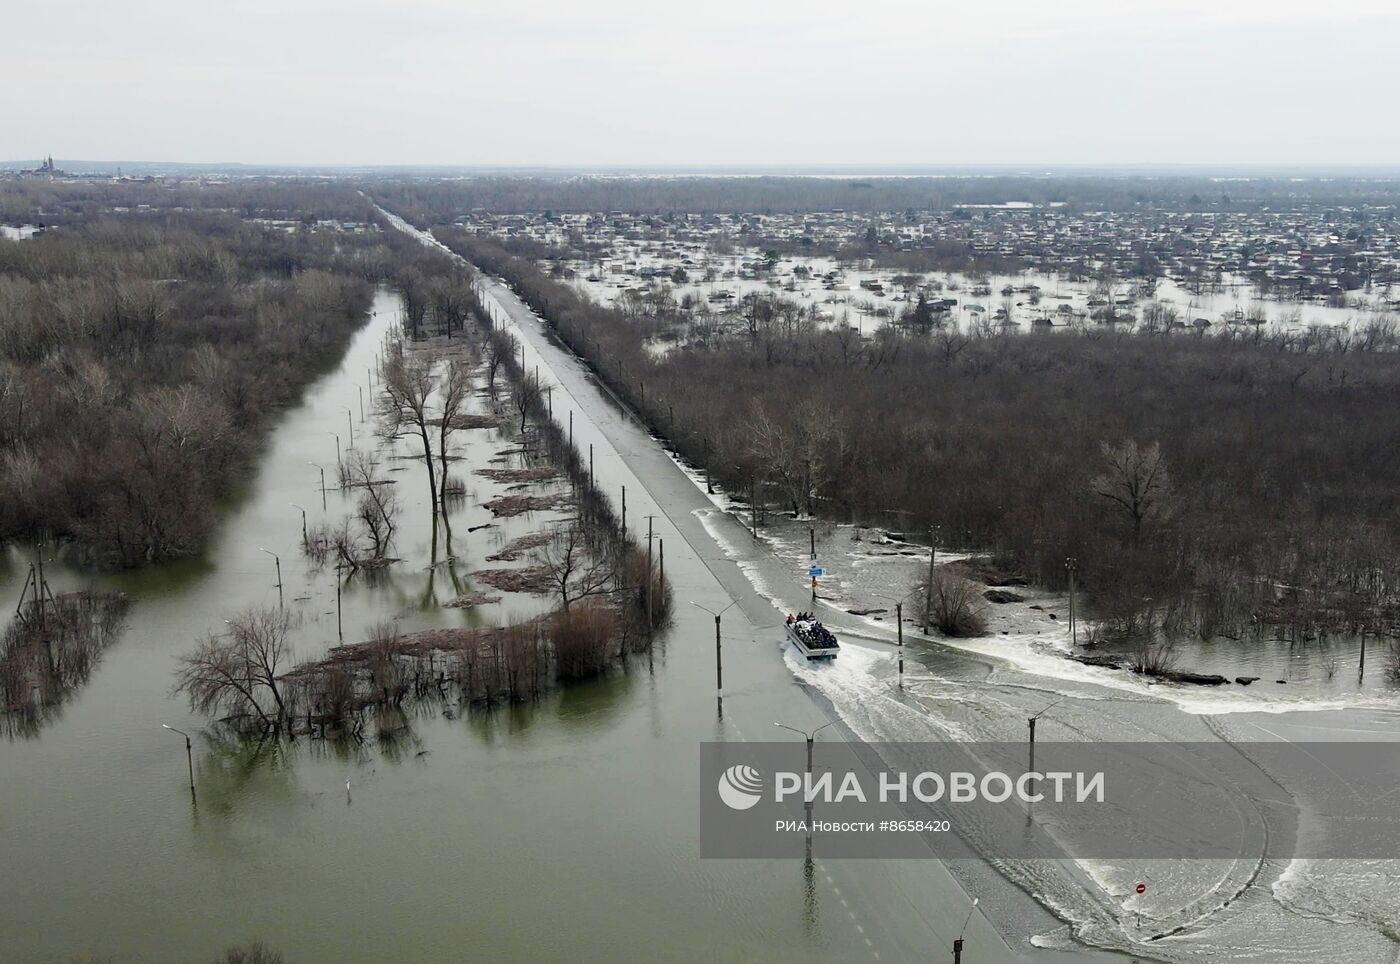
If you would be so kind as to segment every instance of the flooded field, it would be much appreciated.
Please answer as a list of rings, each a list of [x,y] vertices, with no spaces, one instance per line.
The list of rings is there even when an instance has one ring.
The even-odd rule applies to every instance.
[[[771,270],[754,271],[764,260],[759,250],[704,261],[701,276],[713,271],[712,280],[667,281],[673,261],[638,247],[606,261],[572,263],[576,286],[598,302],[622,306],[664,286],[675,304],[690,299],[697,309],[719,313],[735,308],[746,294],[772,295],[797,302],[827,323],[844,323],[867,334],[897,319],[912,307],[919,294],[954,302],[942,317],[947,325],[963,331],[979,325],[1018,328],[1094,325],[1089,315],[1112,296],[1124,327],[1142,322],[1143,310],[1152,300],[1176,310],[1186,328],[1203,319],[1210,327],[1268,325],[1300,332],[1315,326],[1352,330],[1394,310],[1383,295],[1359,295],[1351,307],[1284,301],[1264,296],[1242,278],[1227,277],[1218,285],[1197,288],[1169,278],[1159,280],[1149,295],[1130,282],[1119,283],[1111,295],[1099,291],[1096,281],[1034,272],[974,276],[956,272],[906,272],[821,257],[782,257]]]

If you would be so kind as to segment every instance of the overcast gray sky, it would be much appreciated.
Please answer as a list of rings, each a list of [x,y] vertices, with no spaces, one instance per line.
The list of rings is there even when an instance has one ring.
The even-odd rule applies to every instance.
[[[1387,0],[982,0],[967,3],[781,0],[674,2],[525,0],[230,0],[218,4],[188,0],[8,0],[4,10],[6,79],[0,86],[0,160],[51,153],[60,158],[328,164],[754,165],[1044,163],[1146,163],[1389,164],[1399,161],[1400,3]]]

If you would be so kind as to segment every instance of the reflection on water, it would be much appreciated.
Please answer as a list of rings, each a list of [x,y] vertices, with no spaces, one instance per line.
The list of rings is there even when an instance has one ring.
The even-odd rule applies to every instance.
[[[35,738],[44,725],[54,719],[63,703],[85,685],[108,647],[120,637],[129,600],[123,593],[76,592],[53,596],[40,566],[32,567],[25,581],[25,594],[0,639],[0,732],[9,737]]]

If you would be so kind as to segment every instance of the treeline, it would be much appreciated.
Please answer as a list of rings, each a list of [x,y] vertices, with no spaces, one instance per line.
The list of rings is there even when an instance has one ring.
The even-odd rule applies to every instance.
[[[60,226],[79,224],[101,215],[140,219],[155,219],[194,212],[232,213],[244,218],[314,222],[321,220],[371,222],[373,208],[350,181],[286,178],[259,178],[180,180],[138,180],[117,182],[34,179],[0,180],[0,223]]]
[[[84,562],[121,567],[194,552],[202,546],[215,519],[215,506],[245,470],[267,420],[335,359],[367,315],[374,282],[394,279],[394,271],[434,267],[432,253],[392,232],[270,227],[223,211],[164,209],[129,218],[111,213],[116,202],[132,200],[112,188],[93,217],[29,239],[0,246],[0,540],[69,542]],[[261,203],[246,185],[238,190],[249,207],[314,211],[322,194],[314,187],[303,205],[278,191]]]
[[[397,213],[424,228],[453,220],[463,212],[477,209],[499,213],[561,212],[698,213],[951,210],[963,205],[1021,202],[1093,209],[1126,209],[1146,206],[1177,210],[1235,210],[1267,204],[1293,206],[1352,204],[1393,205],[1400,196],[1400,181],[1346,178],[1299,181],[1286,178],[1257,178],[1223,183],[1210,177],[1093,175],[1033,177],[1008,174],[982,177],[811,177],[789,176],[735,177],[474,177],[446,180],[384,180],[371,185],[375,196]]]
[[[1400,366],[1393,340],[1275,337],[1261,331],[1205,337],[1098,330],[1021,335],[904,332],[892,326],[864,339],[848,328],[816,326],[801,308],[771,299],[752,299],[726,327],[696,335],[679,315],[636,319],[595,304],[489,238],[441,228],[439,238],[485,270],[499,274],[677,450],[738,493],[757,483],[761,497],[792,511],[886,526],[952,547],[990,549],[1042,585],[1063,587],[1070,556],[1107,627],[1133,633],[1152,625],[1216,636],[1283,627],[1301,638],[1324,632],[1393,632],[1400,571]]]

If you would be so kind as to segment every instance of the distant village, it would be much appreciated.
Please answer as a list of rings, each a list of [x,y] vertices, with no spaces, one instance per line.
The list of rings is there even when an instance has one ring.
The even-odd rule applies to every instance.
[[[844,212],[639,215],[620,212],[582,214],[474,212],[457,220],[471,232],[535,241],[552,271],[569,274],[594,297],[620,304],[669,295],[717,312],[759,286],[817,300],[830,316],[844,311],[879,318],[898,314],[890,302],[925,300],[935,312],[965,312],[1007,325],[1072,323],[1075,319],[1129,323],[1148,320],[1154,298],[1172,305],[1170,327],[1287,320],[1342,325],[1347,314],[1400,311],[1400,220],[1394,207],[1324,208],[1301,204],[1294,211],[1080,211],[1054,206],[1007,205],[877,214]]]

